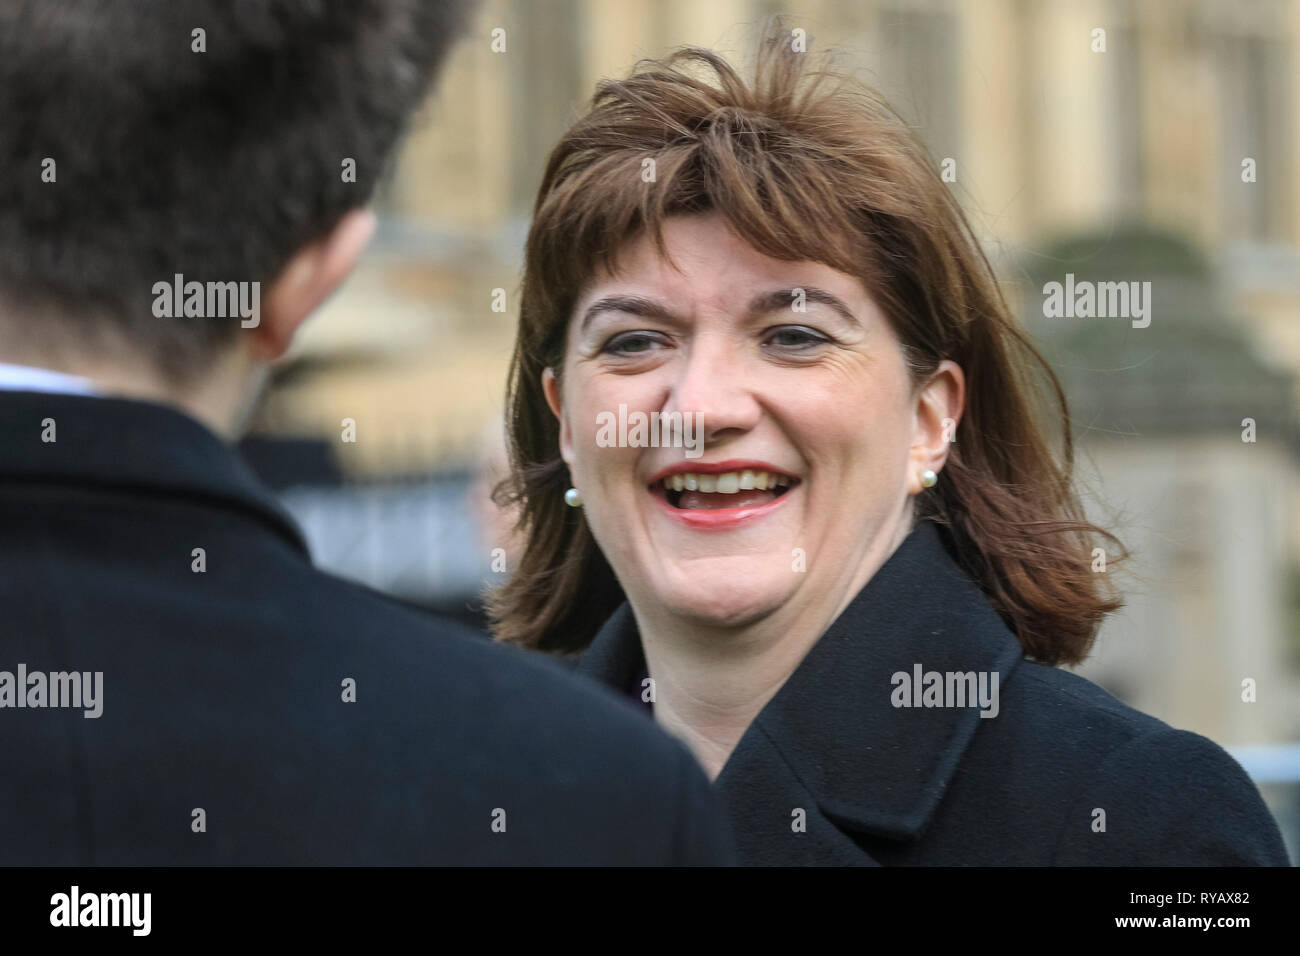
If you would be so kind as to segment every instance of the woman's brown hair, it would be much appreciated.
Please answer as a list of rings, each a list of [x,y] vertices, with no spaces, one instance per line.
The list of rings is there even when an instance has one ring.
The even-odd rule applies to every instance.
[[[568,323],[579,292],[599,265],[611,269],[628,238],[646,232],[666,256],[661,227],[669,215],[711,211],[723,215],[737,234],[773,259],[818,261],[861,279],[903,343],[914,385],[924,382],[944,358],[964,369],[968,398],[940,482],[916,497],[916,516],[941,524],[950,550],[981,587],[1031,657],[1049,663],[1075,663],[1085,658],[1103,617],[1121,606],[1104,575],[1092,571],[1094,545],[1099,535],[1114,544],[1108,563],[1124,555],[1117,538],[1086,520],[1073,481],[1073,445],[1066,399],[1058,379],[1012,317],[981,247],[925,150],[880,95],[834,69],[813,68],[778,25],[764,34],[752,85],[710,50],[686,47],[663,59],[640,62],[627,79],[601,82],[588,112],[570,128],[549,156],[527,242],[518,335],[510,375],[507,430],[512,474],[497,490],[498,504],[518,507],[523,556],[508,583],[486,596],[497,639],[553,652],[582,650],[625,596],[578,509],[564,505],[569,472],[559,453],[558,425],[542,393],[542,370],[562,368]]]

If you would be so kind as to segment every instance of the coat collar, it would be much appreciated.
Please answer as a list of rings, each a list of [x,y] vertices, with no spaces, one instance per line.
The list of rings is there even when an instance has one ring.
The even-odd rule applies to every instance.
[[[309,552],[294,522],[230,447],[196,420],[164,405],[123,399],[37,392],[0,391],[0,482],[63,487],[97,487],[122,491],[204,498],[217,506],[237,509],[261,521],[306,557]]]
[[[821,813],[841,828],[895,840],[915,839],[924,831],[982,720],[978,707],[920,707],[905,708],[893,706],[898,686],[892,675],[931,671],[996,674],[1000,691],[1022,657],[1020,645],[978,587],[950,555],[938,524],[923,519],[840,615],[746,731],[715,783],[733,809],[733,822],[738,833],[745,831],[748,795],[769,791],[781,780],[787,796],[795,781]],[[639,694],[646,664],[634,618],[626,602],[603,626],[576,669],[625,694]]]

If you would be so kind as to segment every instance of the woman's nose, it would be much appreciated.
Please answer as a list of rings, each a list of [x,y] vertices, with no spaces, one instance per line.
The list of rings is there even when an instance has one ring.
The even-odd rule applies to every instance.
[[[699,336],[691,345],[681,363],[665,408],[666,412],[691,413],[702,430],[706,443],[715,443],[728,433],[748,431],[756,425],[761,414],[761,407],[753,390],[755,386],[753,373],[735,344],[720,336]]]

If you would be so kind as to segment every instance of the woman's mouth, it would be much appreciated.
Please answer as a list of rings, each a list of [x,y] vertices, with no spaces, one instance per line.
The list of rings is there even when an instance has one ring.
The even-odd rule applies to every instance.
[[[730,472],[710,473],[677,472],[659,481],[654,488],[672,508],[685,511],[706,511],[753,508],[764,506],[778,499],[799,482],[798,478],[758,469],[745,469]]]

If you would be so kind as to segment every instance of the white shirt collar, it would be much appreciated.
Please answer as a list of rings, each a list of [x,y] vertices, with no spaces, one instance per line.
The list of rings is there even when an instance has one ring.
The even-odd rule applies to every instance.
[[[4,390],[57,393],[92,396],[100,394],[94,383],[89,379],[37,367],[0,363],[0,392]]]

